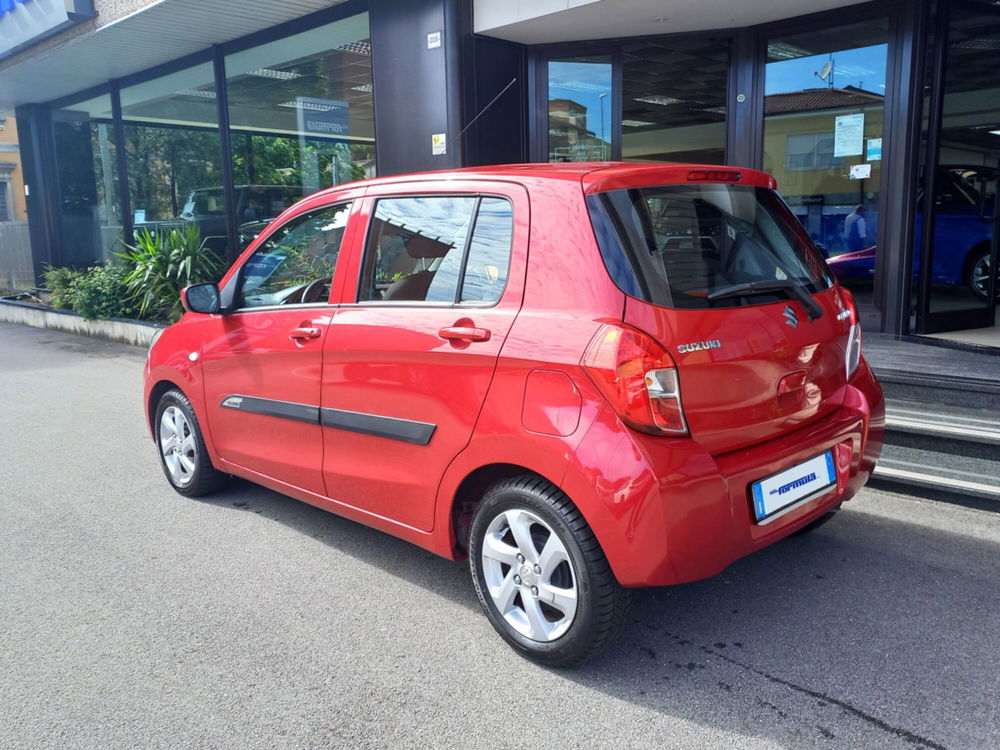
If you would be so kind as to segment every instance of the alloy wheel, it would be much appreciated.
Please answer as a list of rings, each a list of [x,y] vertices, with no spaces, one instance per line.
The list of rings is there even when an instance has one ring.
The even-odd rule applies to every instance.
[[[172,405],[164,410],[160,420],[158,433],[160,450],[169,475],[176,485],[183,486],[190,483],[197,465],[197,443],[189,422],[181,409]]]
[[[489,524],[482,544],[481,561],[487,590],[498,611],[509,626],[526,638],[541,642],[552,642],[566,633],[576,617],[578,601],[577,579],[565,545],[549,524],[537,515],[525,509],[515,508],[501,512]]]
[[[986,299],[988,295],[989,280],[990,274],[990,255],[986,253],[976,261],[971,270],[971,281],[974,290],[979,297]],[[995,291],[998,297],[1000,297],[1000,279],[998,279],[996,285]]]

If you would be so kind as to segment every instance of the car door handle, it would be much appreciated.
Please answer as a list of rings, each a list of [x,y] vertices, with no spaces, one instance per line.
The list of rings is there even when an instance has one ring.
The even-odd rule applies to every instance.
[[[320,338],[321,331],[319,328],[311,327],[298,327],[289,332],[289,338],[297,341]]]
[[[480,342],[489,340],[491,336],[490,330],[481,328],[462,326],[452,326],[440,329],[439,336],[443,339],[454,341],[467,341]]]

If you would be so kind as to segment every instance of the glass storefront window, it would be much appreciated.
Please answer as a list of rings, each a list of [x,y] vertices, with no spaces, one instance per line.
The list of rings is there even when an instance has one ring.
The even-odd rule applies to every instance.
[[[997,346],[1000,341],[995,297],[1000,296],[1000,280],[995,269],[997,226],[1000,221],[998,182],[1000,171],[1000,10],[990,1],[977,5],[953,5],[941,14],[928,61],[929,92],[940,85],[940,131],[938,135],[934,179],[928,182],[926,159],[922,165],[915,222],[917,249],[921,249],[928,222],[926,264],[917,252],[914,269],[919,279],[913,292],[917,303],[917,332],[934,334],[968,343]],[[937,45],[944,44],[944,79],[936,82],[933,62]],[[939,103],[927,97],[928,112]],[[924,131],[924,157],[929,133]],[[989,298],[992,275],[994,299]]]
[[[222,195],[221,156],[213,66],[206,63],[123,89],[120,94],[124,124],[130,202],[134,230],[146,229],[152,231],[181,226],[188,222],[196,222],[207,246],[221,253],[225,252],[227,244],[226,220]]]
[[[651,41],[623,46],[622,68],[622,159],[628,161],[664,161],[721,164],[725,161],[725,124],[730,46],[728,39],[705,39],[688,42],[675,41],[668,44]]]
[[[611,159],[612,117],[612,67],[610,55],[551,60],[548,64],[548,159],[553,162],[604,161]]]
[[[777,177],[778,188],[840,279],[854,291],[860,303],[872,303],[881,179],[883,116],[886,87],[888,20],[877,20],[768,40],[765,79],[764,170]]]
[[[236,192],[235,209],[242,243],[251,240],[267,222],[298,198],[322,188],[375,175],[375,149],[370,32],[367,12],[308,31],[227,56],[226,61],[227,87]]]
[[[122,233],[116,158],[117,145],[114,140],[110,95],[104,95],[52,111],[53,130],[59,191],[57,211],[63,243],[61,265],[84,266],[108,259],[113,251],[120,248]]]

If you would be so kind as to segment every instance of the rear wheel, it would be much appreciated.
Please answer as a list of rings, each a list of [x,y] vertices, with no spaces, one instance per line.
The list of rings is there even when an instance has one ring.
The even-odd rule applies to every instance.
[[[218,471],[212,466],[196,415],[187,397],[178,389],[172,389],[163,394],[158,403],[154,423],[157,447],[164,473],[173,488],[183,496],[196,497],[212,494],[224,485],[229,476]]]
[[[990,247],[984,247],[974,252],[968,264],[967,283],[977,297],[983,300],[987,300],[991,266]],[[995,283],[995,293],[1000,299],[1000,283]]]
[[[502,482],[490,489],[474,516],[469,543],[470,569],[478,597],[491,624],[515,650],[540,663],[553,666],[570,666],[590,658],[609,644],[623,627],[630,597],[629,591],[618,583],[594,535],[580,513],[561,490],[537,477],[525,476]]]

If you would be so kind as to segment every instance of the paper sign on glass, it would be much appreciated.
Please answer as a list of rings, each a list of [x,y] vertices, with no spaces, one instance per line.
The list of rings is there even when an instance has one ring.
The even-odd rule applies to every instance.
[[[877,161],[882,159],[882,138],[872,138],[867,140],[867,152],[866,161]]]
[[[854,180],[871,178],[871,164],[865,163],[860,164],[852,165],[850,172],[850,179]]]
[[[859,155],[863,154],[864,138],[864,113],[839,116],[835,118],[834,158]]]

